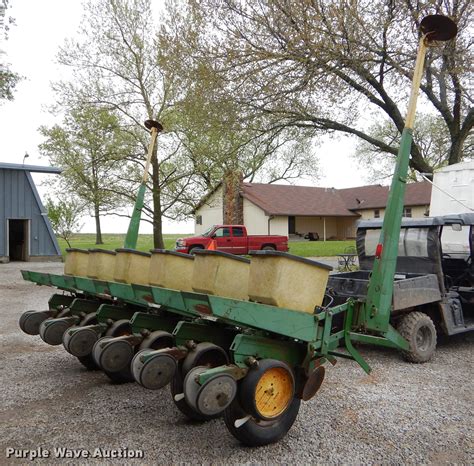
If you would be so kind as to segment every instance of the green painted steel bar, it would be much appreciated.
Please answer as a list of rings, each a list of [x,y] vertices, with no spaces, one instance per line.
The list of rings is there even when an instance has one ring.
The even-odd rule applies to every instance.
[[[177,318],[172,315],[168,314],[154,314],[142,312],[136,312],[130,320],[132,327],[132,332],[135,334],[140,334],[143,329],[150,330],[150,331],[161,330],[166,331],[171,333],[175,328],[178,322]]]
[[[158,305],[174,313],[187,317],[198,317],[199,315],[197,312],[188,310],[184,302],[182,294],[180,291],[159,287],[133,284],[132,288],[135,294],[135,297],[138,302],[151,304],[150,303]]]
[[[137,242],[141,217],[141,212],[143,208],[144,204],[144,200],[146,189],[146,184],[142,183],[139,188],[136,199],[134,208],[124,243],[124,247],[130,249],[136,249]]]
[[[398,248],[407,178],[412,141],[417,99],[423,71],[423,66],[426,53],[426,39],[424,35],[420,40],[413,78],[412,86],[405,125],[402,135],[395,169],[390,189],[380,237],[376,252],[372,273],[369,281],[367,297],[363,310],[363,321],[366,328],[378,331],[385,335],[388,330],[391,310],[394,278],[398,253]]]
[[[75,298],[74,296],[61,294],[53,294],[48,301],[48,305],[49,309],[55,310],[60,306],[67,307],[71,305]]]
[[[227,321],[235,325],[243,325],[280,334],[286,336],[304,341],[311,342],[318,339],[318,333],[319,321],[323,318],[324,312],[317,315],[246,301],[242,301],[214,296],[207,296],[208,301],[210,306],[209,310],[212,315]],[[337,307],[343,308],[345,304]],[[200,308],[194,307],[199,312]]]
[[[421,34],[415,66],[405,125],[402,135],[395,170],[392,181],[379,242],[376,251],[373,269],[368,286],[367,298],[362,310],[362,322],[366,329],[376,330],[399,347],[406,348],[407,344],[395,330],[389,325],[393,291],[393,284],[396,267],[406,184],[416,111],[417,100],[422,77],[425,57],[427,48],[432,42],[447,41],[453,39],[457,33],[457,27],[453,21],[444,15],[427,15],[420,23]]]
[[[102,304],[99,308],[97,312],[97,319],[99,323],[107,323],[107,321],[111,319],[114,320],[126,319],[128,320],[132,318],[135,312],[135,309],[125,307],[116,305]]]
[[[124,244],[124,247],[130,249],[136,249],[138,237],[141,216],[141,212],[143,208],[150,163],[153,153],[158,133],[164,129],[159,122],[152,120],[145,121],[145,126],[151,131],[151,140],[148,148],[148,152],[142,182],[139,188],[136,199],[134,208],[127,233]]]
[[[245,368],[247,358],[252,357],[259,359],[276,359],[287,362],[292,367],[301,366],[306,356],[306,346],[291,340],[284,341],[272,338],[268,338],[257,335],[239,334],[235,336],[230,348],[232,352],[234,363]]]
[[[225,349],[230,348],[236,334],[236,330],[231,328],[226,328],[221,325],[215,325],[214,322],[193,320],[195,321],[180,321],[172,332],[177,346],[184,345],[188,341],[192,340],[196,342],[211,342]]]

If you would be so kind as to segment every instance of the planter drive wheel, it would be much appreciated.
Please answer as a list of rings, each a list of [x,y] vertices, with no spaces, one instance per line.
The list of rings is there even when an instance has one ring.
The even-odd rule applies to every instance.
[[[398,324],[397,329],[403,338],[407,340],[409,344],[409,351],[402,351],[403,357],[408,361],[414,363],[423,363],[429,361],[432,357],[435,351],[437,342],[437,335],[435,326],[431,318],[425,313],[416,311],[408,314],[403,317]]]
[[[228,363],[228,357],[224,350],[218,346],[210,343],[199,343],[194,351],[190,352],[188,356],[181,362],[170,384],[170,389],[173,401],[179,410],[187,417],[192,420],[199,421],[206,421],[221,416],[221,413],[211,416],[204,415],[198,412],[191,407],[184,398],[175,401],[175,395],[183,393],[185,376],[193,367],[200,366],[216,367]]]
[[[224,412],[224,420],[229,432],[243,444],[251,447],[267,445],[276,442],[284,436],[292,426],[298,414],[301,400],[295,397],[295,383],[292,371],[288,365],[281,361],[269,359],[260,360],[258,367],[250,369],[246,377],[240,382],[239,393],[231,404]],[[234,426],[237,419],[246,421],[238,427]]]

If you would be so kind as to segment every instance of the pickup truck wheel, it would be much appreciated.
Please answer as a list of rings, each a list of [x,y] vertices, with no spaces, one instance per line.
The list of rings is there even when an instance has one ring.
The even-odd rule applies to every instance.
[[[274,251],[276,250],[275,247],[271,246],[265,246],[261,249],[264,250]]]
[[[436,328],[432,320],[427,314],[420,312],[411,312],[402,318],[398,326],[398,330],[402,337],[409,342],[409,351],[402,351],[403,357],[408,361],[414,363],[423,363],[429,361],[432,357],[436,348],[437,338]]]
[[[193,253],[197,250],[200,250],[205,249],[203,247],[198,245],[199,246],[194,246],[190,247],[188,254],[195,254]]]

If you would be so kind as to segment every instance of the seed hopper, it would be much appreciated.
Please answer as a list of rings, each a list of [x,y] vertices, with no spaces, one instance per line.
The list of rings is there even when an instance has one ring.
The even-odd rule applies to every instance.
[[[257,446],[276,442],[285,435],[294,423],[301,403],[314,397],[323,383],[327,366],[342,358],[354,360],[369,374],[370,366],[354,347],[353,342],[366,343],[407,350],[408,344],[389,323],[397,250],[416,103],[426,48],[434,42],[450,40],[456,35],[456,26],[449,18],[432,14],[421,21],[420,41],[408,111],[380,238],[366,298],[333,305],[324,297],[330,268],[322,264],[275,251],[254,251],[249,259],[215,251],[199,251],[193,256],[172,251],[156,250],[146,254],[135,250],[147,173],[146,169],[124,247],[115,251],[70,249],[67,253],[64,275],[22,271],[24,279],[40,285],[58,288],[45,311],[28,311],[20,317],[20,327],[28,334],[39,334],[45,342],[54,345],[60,344],[88,368],[100,367],[115,382],[135,381],[145,389],[157,390],[169,385],[173,402],[186,417],[202,421],[222,416],[229,432],[246,445]],[[158,122],[149,120],[145,123],[152,135],[148,156],[149,162],[157,134],[162,128]]]

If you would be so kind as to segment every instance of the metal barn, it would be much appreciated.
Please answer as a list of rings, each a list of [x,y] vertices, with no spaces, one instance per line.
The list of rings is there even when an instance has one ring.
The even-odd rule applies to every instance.
[[[46,212],[32,178],[31,172],[55,174],[62,173],[59,168],[5,163],[0,163],[0,262],[19,261],[62,261],[61,252]]]

